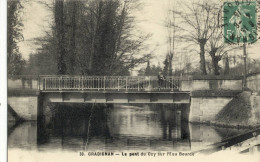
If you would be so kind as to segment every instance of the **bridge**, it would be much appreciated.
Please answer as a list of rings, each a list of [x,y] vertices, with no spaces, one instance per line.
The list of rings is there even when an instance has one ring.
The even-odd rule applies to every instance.
[[[219,112],[225,108],[230,103],[238,102],[236,97],[242,90],[243,81],[241,77],[219,76],[203,76],[183,77],[167,76],[163,82],[159,85],[157,76],[140,76],[136,77],[128,76],[67,76],[47,75],[49,76],[30,77],[8,78],[8,102],[9,106],[17,116],[27,120],[38,120],[37,124],[38,128],[43,128],[37,130],[40,135],[44,135],[44,130],[48,127],[51,122],[51,117],[54,112],[50,102],[59,103],[65,102],[70,103],[165,103],[182,104],[181,109],[181,119],[196,123],[214,121]],[[251,90],[259,91],[259,74],[248,77],[247,83]],[[238,139],[249,137],[252,132],[245,135],[237,137],[223,143],[218,143],[213,147],[218,148],[229,147]],[[205,151],[211,151],[210,148]],[[253,142],[246,141],[251,143],[251,147]],[[31,93],[36,91],[38,93]]]
[[[190,78],[167,76],[161,83],[156,76],[88,76],[69,76],[64,75],[60,76],[39,76],[39,88],[40,92],[48,102],[65,102],[88,103],[190,103],[190,92],[186,90],[183,86],[183,82],[190,82]]]
[[[184,111],[190,112],[189,119],[197,122],[205,120],[214,120],[215,115],[227,105],[233,98],[235,96],[241,92],[243,83],[241,77],[221,76],[201,76],[185,77],[167,76],[163,82],[159,85],[158,78],[155,76],[86,76],[52,75],[43,75],[41,76],[18,76],[14,78],[8,78],[8,103],[14,110],[19,115],[25,119],[31,119],[35,120],[39,116],[45,112],[50,112],[50,103],[135,103],[158,103],[181,104],[185,105],[186,109],[181,111],[186,112]],[[251,78],[252,82],[254,82],[254,78]]]

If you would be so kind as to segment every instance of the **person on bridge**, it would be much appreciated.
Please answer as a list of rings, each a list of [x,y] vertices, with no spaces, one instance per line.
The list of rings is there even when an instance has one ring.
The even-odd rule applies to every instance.
[[[165,79],[165,76],[161,73],[163,72],[159,72],[158,77],[158,79],[159,91],[160,89],[163,85],[163,83]]]

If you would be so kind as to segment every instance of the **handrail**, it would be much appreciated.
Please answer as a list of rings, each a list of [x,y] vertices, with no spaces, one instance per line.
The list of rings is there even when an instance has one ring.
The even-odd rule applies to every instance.
[[[60,76],[54,75],[49,75],[47,76],[39,76],[39,81],[40,87],[39,85],[40,90],[44,91],[51,90],[59,91],[64,90],[75,90],[79,91],[86,90],[95,90],[99,91],[103,90],[104,91],[108,90],[121,91],[132,91],[130,90],[138,91],[142,91],[167,90],[171,91],[176,90],[180,90],[180,83],[182,79],[179,77],[168,76],[163,80],[159,81],[157,76],[100,76],[79,76],[58,75]]]

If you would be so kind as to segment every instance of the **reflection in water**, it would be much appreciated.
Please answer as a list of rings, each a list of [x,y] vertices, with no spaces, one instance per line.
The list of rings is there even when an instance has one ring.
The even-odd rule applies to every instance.
[[[212,143],[217,142],[230,135],[238,133],[238,130],[226,131],[229,129],[212,128],[208,126],[192,125],[183,120],[183,116],[182,109],[187,105],[164,105],[160,104],[152,105],[133,106],[125,105],[114,105],[110,106],[98,105],[94,106],[81,104],[57,104],[51,108],[51,113],[46,114],[52,119],[48,122],[42,118],[37,122],[26,122],[13,129],[8,138],[8,144],[9,148],[17,148],[37,149],[41,150],[50,149],[83,150],[145,150],[176,151],[192,151]],[[228,131],[232,134],[227,134]]]
[[[35,122],[24,122],[18,126],[13,125],[16,127],[13,129],[8,129],[8,146],[11,147],[16,147],[21,148],[32,149],[36,147],[37,143],[37,131],[36,133],[37,123]],[[9,123],[8,126],[10,126]],[[10,131],[10,135],[9,133]]]

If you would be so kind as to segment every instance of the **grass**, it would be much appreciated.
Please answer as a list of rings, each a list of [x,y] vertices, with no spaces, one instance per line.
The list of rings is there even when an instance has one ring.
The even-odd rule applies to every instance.
[[[230,125],[248,125],[249,119],[251,116],[251,109],[250,100],[251,92],[246,92],[246,91],[239,94],[230,101],[217,115],[215,120],[219,123],[224,123]]]

